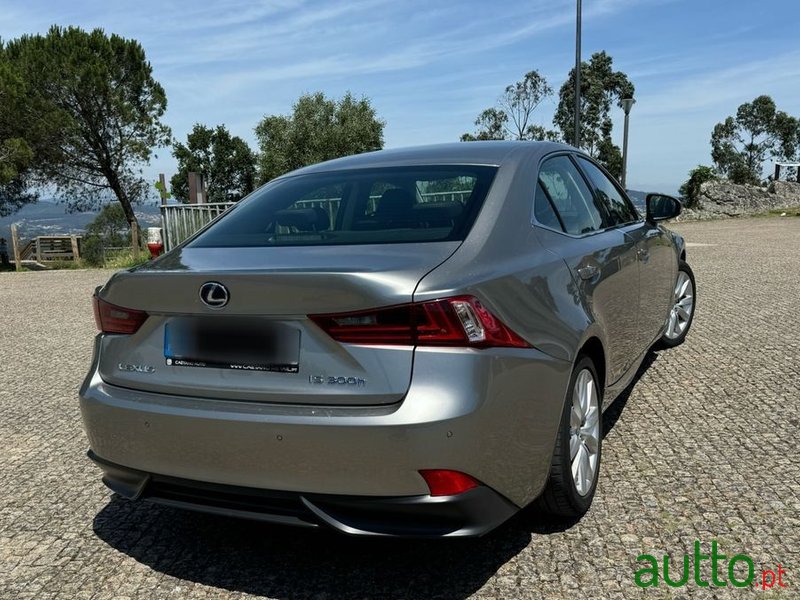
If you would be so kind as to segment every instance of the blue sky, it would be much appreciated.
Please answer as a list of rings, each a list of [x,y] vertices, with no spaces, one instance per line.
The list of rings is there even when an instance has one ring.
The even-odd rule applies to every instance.
[[[456,141],[463,132],[472,131],[474,118],[482,109],[493,104],[505,86],[516,81],[532,68],[540,71],[557,91],[574,62],[575,0],[526,0],[441,2],[436,0],[336,0],[196,1],[176,0],[121,2],[74,0],[68,2],[0,0],[0,36],[7,40],[25,33],[45,32],[51,24],[97,27],[139,40],[168,96],[167,122],[182,141],[194,123],[223,124],[255,146],[253,128],[265,114],[288,113],[299,94],[321,90],[334,97],[348,91],[371,98],[379,116],[385,120],[386,147]],[[714,124],[760,94],[771,94],[781,110],[800,116],[800,1],[790,0],[583,0],[583,58],[603,49],[613,56],[615,67],[627,73],[635,85],[637,103],[631,115],[628,187],[675,191],[694,165],[710,162],[709,136]],[[145,173],[153,180],[161,170],[171,177],[176,165],[168,150],[162,148]],[[556,97],[539,107],[535,121],[550,127]],[[614,134],[621,146],[623,114],[616,110]]]

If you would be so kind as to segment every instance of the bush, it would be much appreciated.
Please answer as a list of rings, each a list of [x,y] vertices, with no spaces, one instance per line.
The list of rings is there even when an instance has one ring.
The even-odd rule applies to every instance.
[[[102,267],[104,260],[104,243],[101,236],[94,234],[89,234],[82,239],[81,258],[88,264],[95,267]]]
[[[685,200],[684,204],[688,208],[692,208],[697,206],[699,199],[701,185],[706,182],[718,179],[716,173],[712,167],[700,165],[690,171],[688,180],[680,187],[679,192]]]
[[[76,260],[59,260],[47,261],[46,266],[53,270],[67,270],[82,269],[87,268],[82,259]]]
[[[138,260],[135,258],[132,249],[122,249],[107,254],[105,262],[103,266],[106,268],[119,270],[134,267],[146,263],[149,259],[149,253],[146,251],[140,251]]]

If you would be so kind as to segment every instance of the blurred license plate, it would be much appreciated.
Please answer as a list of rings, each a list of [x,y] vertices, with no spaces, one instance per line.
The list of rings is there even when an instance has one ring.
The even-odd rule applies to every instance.
[[[299,369],[300,331],[288,325],[255,317],[244,318],[234,317],[183,317],[171,319],[165,326],[164,355],[168,366],[202,367],[249,371],[266,371],[296,373]]]

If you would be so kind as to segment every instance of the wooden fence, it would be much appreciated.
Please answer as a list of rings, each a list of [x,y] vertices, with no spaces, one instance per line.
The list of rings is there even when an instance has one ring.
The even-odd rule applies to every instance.
[[[19,258],[21,261],[30,260],[40,262],[44,262],[58,260],[76,260],[80,258],[80,249],[82,236],[74,235],[62,235],[60,236],[38,236],[21,245],[19,249]]]

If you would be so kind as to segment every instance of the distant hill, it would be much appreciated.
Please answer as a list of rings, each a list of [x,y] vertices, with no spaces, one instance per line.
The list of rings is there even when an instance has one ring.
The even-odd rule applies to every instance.
[[[57,203],[51,200],[41,200],[37,203],[27,205],[14,214],[0,219],[0,235],[10,242],[10,225],[17,222],[20,239],[26,240],[40,235],[81,234],[85,231],[85,227],[96,217],[98,211],[67,213],[65,204]],[[142,228],[156,226],[160,226],[160,208],[156,205],[148,204],[135,207],[135,212]]]

